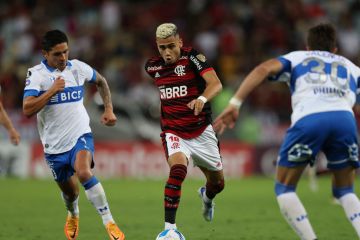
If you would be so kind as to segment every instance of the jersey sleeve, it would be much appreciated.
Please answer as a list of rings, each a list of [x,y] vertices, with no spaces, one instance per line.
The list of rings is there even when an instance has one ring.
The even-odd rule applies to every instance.
[[[41,88],[41,75],[35,69],[29,68],[31,69],[28,69],[26,78],[25,83],[24,94],[23,98],[25,98],[29,96],[39,96]]]
[[[84,79],[89,82],[95,82],[96,78],[96,70],[94,69],[90,66],[84,62],[75,59],[71,61],[77,65],[78,69],[80,70],[79,72]]]
[[[350,88],[351,86],[351,80],[353,79],[355,83],[353,84],[356,89],[355,88],[356,98],[356,104],[360,104],[360,68],[354,65],[353,66],[353,70],[351,74],[350,81]]]
[[[354,66],[354,70],[351,72],[353,72],[352,76],[355,80],[356,84],[356,93],[358,96],[358,98],[360,98],[359,94],[360,96],[360,68],[356,66]],[[360,103],[360,102],[357,101],[357,103]]]
[[[271,81],[285,82],[289,82],[290,80],[291,73],[292,67],[291,57],[291,53],[289,54],[277,57],[276,59],[282,64],[282,68],[278,74],[271,76],[268,79]]]
[[[189,53],[189,57],[190,63],[194,68],[197,73],[201,76],[208,71],[213,70],[213,68],[207,61],[206,57],[202,54],[197,51],[198,50],[192,49],[191,49]]]

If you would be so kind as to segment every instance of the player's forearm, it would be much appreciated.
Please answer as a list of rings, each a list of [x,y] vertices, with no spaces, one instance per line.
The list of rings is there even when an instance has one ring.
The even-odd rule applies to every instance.
[[[53,95],[54,95],[57,93],[51,89],[50,89],[38,97],[30,96],[25,98],[23,102],[23,112],[25,116],[30,117],[37,113],[43,108],[44,108]]]
[[[269,73],[269,71],[265,68],[263,66],[259,65],[246,77],[239,87],[234,96],[237,99],[242,101],[245,100],[248,95],[259,85],[265,80]]]
[[[113,110],[113,107],[111,98],[111,94],[110,89],[105,78],[99,74],[98,75],[98,79],[96,83],[97,84],[97,88],[101,97],[103,101],[104,107],[107,110]]]
[[[222,89],[222,85],[219,81],[219,83],[212,83],[211,85],[207,86],[202,95],[203,96],[209,101],[217,95],[219,94]]]
[[[238,89],[234,96],[234,98],[235,98],[241,101],[245,100],[245,99],[253,90],[270,76],[274,75],[281,71],[282,67],[282,63],[279,60],[275,59],[271,59],[264,62],[259,65],[248,74]]]
[[[2,124],[8,131],[12,131],[10,130],[14,129],[14,127],[7,113],[1,104],[0,105],[0,124]]]
[[[214,97],[220,93],[222,89],[222,85],[215,72],[208,72],[210,73],[205,73],[204,76],[203,76],[207,83],[207,85],[204,91],[201,95],[203,96],[209,101]]]

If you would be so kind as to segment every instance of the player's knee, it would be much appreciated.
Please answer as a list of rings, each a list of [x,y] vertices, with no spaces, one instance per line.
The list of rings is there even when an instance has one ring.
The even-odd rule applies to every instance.
[[[220,180],[215,183],[208,182],[206,185],[206,189],[209,191],[214,192],[212,193],[217,194],[219,193],[224,189],[225,185],[224,179]]]
[[[354,193],[354,191],[353,184],[352,186],[344,187],[333,187],[332,192],[334,197],[338,199],[339,199],[345,195],[350,193]]]
[[[275,185],[275,190],[274,188],[276,196],[278,196],[285,193],[295,192],[296,190],[296,186],[292,185],[286,185],[279,182],[276,182]]]
[[[92,172],[89,170],[87,169],[83,169],[85,170],[77,170],[76,173],[77,177],[78,177],[80,182],[82,183],[85,182],[92,177]]]

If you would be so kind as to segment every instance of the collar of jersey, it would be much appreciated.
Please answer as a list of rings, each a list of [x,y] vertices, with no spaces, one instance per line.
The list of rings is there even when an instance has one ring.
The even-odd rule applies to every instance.
[[[50,66],[47,64],[47,60],[46,59],[42,61],[42,62],[50,72],[54,72],[57,68],[54,68]],[[67,66],[72,66],[71,62],[69,61],[67,61]]]

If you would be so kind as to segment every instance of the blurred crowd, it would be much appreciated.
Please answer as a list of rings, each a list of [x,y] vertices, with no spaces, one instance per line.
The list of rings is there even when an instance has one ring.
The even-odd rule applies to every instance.
[[[126,106],[121,106],[121,99],[126,99],[139,109],[139,113],[150,121],[158,121],[158,94],[151,81],[144,71],[144,64],[147,58],[157,54],[155,42],[155,31],[158,24],[165,22],[173,22],[177,25],[185,46],[193,46],[202,52],[215,68],[224,86],[222,94],[213,101],[214,116],[219,113],[243,78],[252,68],[265,59],[278,56],[291,51],[305,48],[305,38],[308,27],[320,22],[331,22],[337,27],[338,35],[339,52],[360,66],[360,46],[358,39],[360,32],[360,1],[356,0],[194,0],[68,0],[57,1],[35,0],[0,1],[0,70],[1,98],[8,111],[21,113],[23,89],[27,68],[37,64],[42,60],[40,39],[47,30],[56,28],[65,31],[69,36],[70,58],[76,58],[86,62],[106,77],[113,93],[114,102],[119,111],[119,118],[126,117]],[[252,143],[264,143],[280,140],[289,123],[289,118],[291,111],[289,92],[286,85],[266,83],[259,87],[245,103],[242,112],[243,116],[234,131],[227,133],[227,137],[240,139]],[[93,89],[89,89],[91,102]]]

